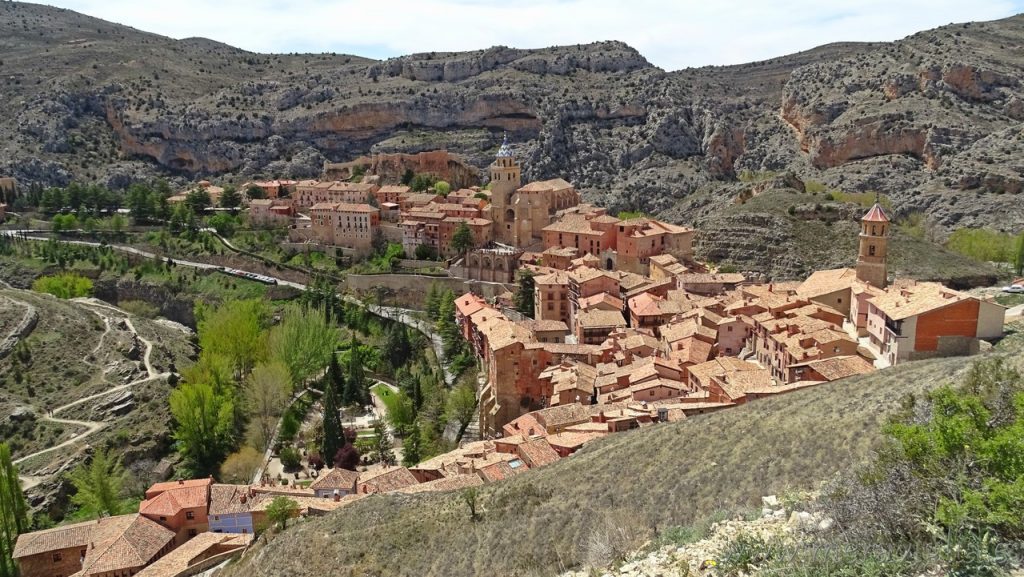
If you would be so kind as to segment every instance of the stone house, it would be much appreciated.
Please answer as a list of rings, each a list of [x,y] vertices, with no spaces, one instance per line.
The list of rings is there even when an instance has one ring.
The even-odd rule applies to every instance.
[[[178,481],[154,484],[146,493],[146,499],[140,503],[139,514],[175,532],[177,546],[200,533],[208,530],[208,513],[211,493],[212,479],[197,479],[199,480]]]
[[[332,498],[336,496],[344,496],[356,493],[356,488],[359,478],[359,474],[355,472],[335,467],[329,470],[325,470],[321,472],[319,477],[308,487],[313,490],[316,497],[323,498]]]

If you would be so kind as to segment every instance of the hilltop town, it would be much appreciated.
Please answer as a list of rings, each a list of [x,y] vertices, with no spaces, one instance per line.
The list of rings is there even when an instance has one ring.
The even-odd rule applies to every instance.
[[[444,152],[405,158],[431,183],[422,193],[389,181],[401,166],[374,173],[375,167],[347,166],[344,180],[251,182],[242,186],[250,226],[287,229],[286,243],[351,259],[367,258],[389,246],[399,246],[407,260],[431,261],[448,270],[444,279],[473,289],[453,298],[454,325],[480,364],[473,435],[455,450],[403,466],[376,466],[358,471],[338,467],[321,470],[309,484],[282,485],[265,475],[254,484],[221,484],[212,478],[159,482],[150,487],[135,513],[22,534],[13,552],[23,575],[187,575],[243,553],[255,535],[272,525],[267,510],[284,507],[283,518],[323,515],[374,494],[460,491],[509,478],[569,457],[594,440],[662,423],[678,421],[922,359],[976,354],[1003,335],[1006,306],[938,284],[891,277],[886,264],[893,224],[885,209],[876,201],[860,218],[857,254],[850,254],[850,267],[816,271],[803,281],[763,282],[694,259],[693,229],[638,215],[611,215],[603,208],[584,203],[573,185],[561,179],[524,183],[514,146],[506,140],[489,168],[485,188],[475,184],[452,190],[443,178],[452,178]],[[226,189],[205,181],[166,201],[182,205],[201,194],[217,205]]]

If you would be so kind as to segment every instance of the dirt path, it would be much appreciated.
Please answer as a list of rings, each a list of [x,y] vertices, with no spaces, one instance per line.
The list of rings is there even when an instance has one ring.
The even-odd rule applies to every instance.
[[[16,464],[81,442],[89,436],[106,427],[108,423],[101,421],[85,421],[57,418],[56,415],[75,406],[125,390],[137,385],[157,379],[170,377],[170,373],[158,373],[150,362],[153,347],[153,343],[139,334],[125,311],[103,304],[99,304],[90,299],[72,299],[87,307],[94,307],[106,309],[122,314],[127,328],[146,346],[142,361],[148,375],[143,378],[112,387],[102,392],[83,397],[54,409],[42,417],[43,421],[86,428],[84,432],[79,433],[70,439],[61,443],[22,457],[12,462]],[[23,490],[27,490],[43,482],[47,477],[20,475]],[[110,329],[109,317],[101,315],[107,325],[108,333]]]

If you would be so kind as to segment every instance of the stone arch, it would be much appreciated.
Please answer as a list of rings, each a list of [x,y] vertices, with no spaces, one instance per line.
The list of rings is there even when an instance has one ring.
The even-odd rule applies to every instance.
[[[515,211],[510,208],[505,211],[505,217],[506,221],[510,222],[515,220]]]
[[[505,269],[505,263],[504,259],[498,258],[495,262],[495,266],[496,270],[500,271],[504,271]]]
[[[489,257],[485,257],[483,263],[483,267],[486,269],[491,269],[492,265],[491,259]]]

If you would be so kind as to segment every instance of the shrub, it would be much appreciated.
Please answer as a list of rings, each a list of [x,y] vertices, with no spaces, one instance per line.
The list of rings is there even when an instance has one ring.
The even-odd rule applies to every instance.
[[[93,284],[91,280],[76,274],[70,273],[64,273],[57,275],[40,277],[33,282],[32,289],[38,292],[48,293],[60,298],[66,299],[90,296],[93,290]]]
[[[741,575],[749,573],[751,568],[763,565],[768,562],[778,558],[782,552],[782,547],[778,542],[761,538],[761,537],[743,533],[726,545],[721,552],[717,568],[719,574],[729,576]]]
[[[294,471],[300,468],[301,464],[301,455],[294,447],[285,447],[280,451],[279,455],[282,465],[286,471]]]
[[[118,306],[122,309],[134,315],[146,318],[154,318],[158,316],[160,311],[157,307],[145,301],[139,300],[125,300],[119,302]]]

